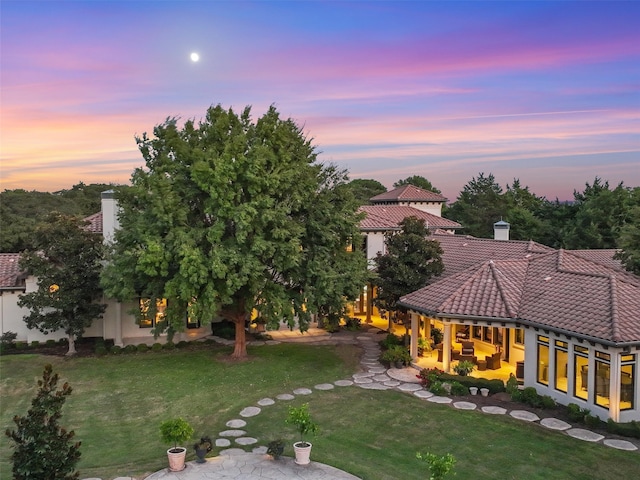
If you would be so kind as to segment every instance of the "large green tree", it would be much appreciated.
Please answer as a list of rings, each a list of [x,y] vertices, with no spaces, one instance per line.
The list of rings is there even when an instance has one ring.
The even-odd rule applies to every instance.
[[[618,245],[620,250],[615,256],[622,261],[626,269],[640,276],[640,205],[632,207],[629,215],[630,221],[621,228]],[[640,188],[636,188],[636,189],[640,197]]]
[[[102,266],[103,252],[102,237],[85,229],[86,222],[74,217],[53,213],[36,231],[35,249],[24,253],[20,260],[20,267],[37,278],[37,290],[19,296],[18,306],[29,308],[29,313],[24,319],[29,329],[36,328],[45,334],[63,329],[68,339],[68,355],[75,355],[75,341],[95,319],[101,318],[106,306],[97,302],[103,297],[100,285],[100,273]]]
[[[441,191],[434,186],[428,179],[422,176],[418,175],[414,175],[403,179],[401,179],[394,183],[394,188],[406,185],[412,185],[422,189],[436,193],[441,194]]]
[[[375,303],[378,307],[395,315],[398,309],[397,303],[401,296],[408,294],[425,286],[430,278],[441,274],[443,270],[443,263],[441,257],[443,252],[439,242],[428,238],[429,232],[424,220],[413,217],[407,217],[400,224],[401,230],[390,232],[385,235],[385,241],[386,253],[379,253],[374,260],[378,277],[373,281],[378,288]]]
[[[132,176],[132,187],[119,192],[120,228],[116,233],[112,256],[105,269],[103,283],[111,296],[121,300],[149,297],[152,308],[156,299],[167,298],[167,322],[156,327],[155,334],[165,329],[182,330],[186,311],[205,323],[219,316],[235,322],[235,358],[246,358],[245,325],[254,309],[273,326],[284,320],[293,328],[296,322],[302,330],[306,329],[313,313],[340,311],[347,300],[355,299],[365,281],[366,261],[361,248],[346,248],[359,240],[357,204],[347,184],[346,172],[317,163],[315,149],[293,120],[282,120],[273,106],[254,123],[249,106],[239,115],[218,105],[208,109],[205,118],[198,123],[189,120],[180,129],[175,118],[155,127],[153,139],[145,134],[137,140],[147,167],[137,169]]]
[[[14,442],[14,451],[12,455],[14,480],[71,480],[76,479],[80,476],[74,469],[80,458],[80,442],[73,442],[74,431],[67,431],[58,424],[61,417],[61,411],[67,396],[71,395],[72,389],[66,382],[59,391],[57,387],[59,378],[58,374],[53,372],[52,365],[46,364],[44,370],[42,380],[38,380],[38,391],[31,403],[31,407],[25,416],[14,416],[17,429],[6,429],[5,434]]]

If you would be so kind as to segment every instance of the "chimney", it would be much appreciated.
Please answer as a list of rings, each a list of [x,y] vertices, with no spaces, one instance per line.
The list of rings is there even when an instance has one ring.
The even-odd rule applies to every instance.
[[[510,224],[502,220],[494,223],[494,239],[504,241],[509,240],[509,236]]]
[[[103,236],[105,243],[112,242],[114,238],[115,230],[119,228],[119,222],[117,216],[118,210],[117,201],[115,198],[115,193],[112,189],[101,193],[102,226]]]

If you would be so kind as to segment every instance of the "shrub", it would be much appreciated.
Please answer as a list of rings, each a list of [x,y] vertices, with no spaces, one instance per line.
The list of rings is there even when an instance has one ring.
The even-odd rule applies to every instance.
[[[175,345],[173,342],[168,342],[163,345],[163,349],[166,350],[171,351],[169,350],[174,350],[176,346]]]
[[[584,422],[585,416],[590,414],[590,409],[583,409],[575,403],[569,403],[567,406],[567,413],[570,420],[576,422]]]
[[[402,338],[399,336],[392,333],[388,333],[385,338],[385,339],[380,342],[380,345],[385,349],[389,349],[391,346],[402,345]]]
[[[149,348],[146,344],[138,344],[136,348],[137,352],[142,353],[146,352],[150,349]]]
[[[439,378],[443,381],[456,381],[466,386],[467,388],[473,386],[480,388],[487,388],[491,394],[499,393],[505,391],[505,386],[503,381],[499,379],[494,379],[478,378],[467,376],[460,376],[443,373]]]
[[[515,374],[511,373],[506,383],[506,392],[512,396],[513,399],[514,392],[515,393],[519,392],[519,385],[517,379],[514,375]]]
[[[584,416],[584,419],[585,425],[591,428],[597,428],[601,426],[601,420],[597,417],[593,415],[589,414],[588,414]]]
[[[553,398],[548,395],[543,395],[541,398],[541,405],[543,409],[551,409],[556,407],[556,402]]]
[[[18,349],[23,350],[21,349],[26,349],[28,346],[27,342],[23,341],[19,341],[15,342],[15,348]]]
[[[98,356],[102,356],[107,354],[108,353],[108,349],[103,345],[97,345],[95,349],[95,354]]]
[[[534,387],[527,387],[522,390],[520,400],[524,403],[534,408],[538,408],[542,406],[542,398],[537,392]]]
[[[450,394],[456,396],[461,396],[468,395],[469,393],[469,389],[465,386],[460,383],[461,382],[454,381],[451,385]]]
[[[40,344],[40,342],[36,340],[35,340],[31,342],[30,346],[33,347],[38,347]]]
[[[356,331],[360,329],[361,327],[361,320],[360,318],[352,317],[349,317],[345,318],[345,328],[350,331]]]
[[[163,347],[161,346],[163,345],[157,342],[152,345],[151,350],[155,352],[161,351]]]
[[[185,341],[186,340],[181,340],[176,344],[176,348],[183,349],[181,348],[185,348],[189,346],[189,342]]]
[[[442,480],[448,473],[452,472],[455,462],[455,457],[449,453],[441,457],[428,452],[424,454],[417,453],[416,458],[425,462],[428,464],[430,474],[429,476],[430,480]]]
[[[17,333],[9,331],[7,331],[0,336],[0,343],[2,346],[6,346],[13,345],[13,343],[17,337]]]
[[[194,434],[194,430],[188,422],[181,418],[174,418],[176,419],[167,420],[162,423],[160,427],[160,431],[162,439],[166,444],[173,444],[175,449],[178,443],[187,441]]]
[[[453,368],[454,372],[459,375],[462,376],[466,376],[470,373],[472,372],[475,367],[475,366],[472,361],[467,360],[463,360],[457,363]]]
[[[446,395],[448,393],[444,386],[442,382],[437,380],[438,381],[435,381],[430,385],[429,390],[431,392],[435,395],[440,396]]]
[[[131,353],[135,353],[137,350],[136,346],[134,345],[128,345],[124,347],[123,352],[128,354]]]
[[[110,350],[111,353],[117,355],[121,353],[122,353],[122,347],[114,345]]]
[[[617,434],[628,437],[636,438],[640,438],[640,422],[634,421],[627,423],[617,423],[611,419],[608,419],[606,427],[608,431],[612,433]]]
[[[47,341],[46,339],[45,345],[50,346],[55,346],[57,342],[53,339],[48,339]]]
[[[432,383],[439,380],[444,373],[443,371],[435,367],[433,368],[422,368],[417,376],[420,380],[420,382],[423,387],[428,389]]]

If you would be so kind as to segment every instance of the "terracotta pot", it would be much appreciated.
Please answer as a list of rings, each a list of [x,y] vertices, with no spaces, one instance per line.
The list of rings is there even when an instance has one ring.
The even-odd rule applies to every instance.
[[[185,468],[186,448],[182,447],[168,449],[167,453],[169,464],[169,471],[180,471]]]
[[[297,442],[292,446],[294,446],[295,456],[295,463],[299,465],[308,465],[310,462],[310,455],[312,444],[308,442]]]

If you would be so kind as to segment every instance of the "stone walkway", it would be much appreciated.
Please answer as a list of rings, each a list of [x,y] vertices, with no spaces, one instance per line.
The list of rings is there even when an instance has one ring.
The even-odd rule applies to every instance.
[[[275,339],[262,342],[252,342],[252,344],[276,344],[282,341],[318,344],[357,343],[363,348],[364,352],[360,363],[363,371],[353,374],[351,378],[316,385],[312,388],[298,388],[278,395],[274,398],[262,398],[254,405],[246,407],[239,412],[238,417],[226,422],[227,430],[219,432],[215,441],[216,446],[223,449],[217,457],[208,458],[205,464],[190,462],[183,472],[169,472],[166,468],[149,476],[144,480],[192,480],[213,478],[241,480],[273,479],[277,478],[318,480],[331,479],[357,479],[357,477],[329,466],[314,462],[307,466],[297,466],[291,458],[283,457],[276,462],[266,455],[267,446],[259,445],[259,440],[249,435],[245,428],[247,424],[246,419],[260,414],[263,408],[281,401],[289,401],[299,396],[311,395],[315,389],[319,391],[352,386],[372,390],[382,390],[395,389],[417,397],[431,403],[450,404],[453,408],[461,410],[474,410],[478,407],[468,396],[463,400],[455,400],[446,396],[437,396],[420,386],[416,368],[387,369],[379,363],[380,352],[378,329],[370,329],[358,335],[331,335],[322,330],[303,335],[298,332],[270,332]],[[639,449],[632,442],[618,439],[607,439],[603,435],[580,428],[576,428],[561,420],[553,418],[540,419],[536,414],[525,410],[508,410],[499,406],[483,406],[479,411],[492,415],[507,415],[525,422],[536,423],[547,429],[558,431],[582,441],[597,442],[612,448],[631,451]],[[238,447],[255,446],[250,454]],[[234,343],[214,336],[216,341],[233,344]],[[134,480],[129,477],[119,477],[114,480]]]

